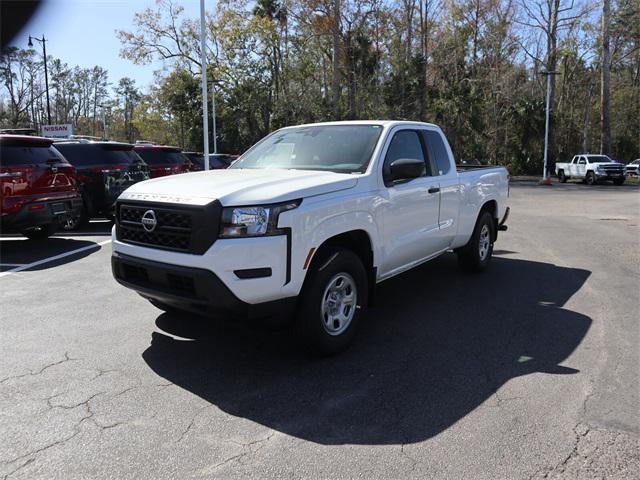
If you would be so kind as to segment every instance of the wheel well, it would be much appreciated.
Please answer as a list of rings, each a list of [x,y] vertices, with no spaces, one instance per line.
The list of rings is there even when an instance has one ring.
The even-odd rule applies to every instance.
[[[496,200],[490,200],[483,205],[479,211],[478,218],[485,212],[489,212],[494,220],[494,236],[493,241],[497,240],[498,228],[498,221],[499,223],[498,214],[498,208]]]
[[[332,247],[341,247],[352,251],[359,256],[364,266],[367,273],[369,286],[369,304],[371,305],[373,301],[376,282],[376,269],[373,263],[373,252],[371,240],[367,232],[363,230],[353,230],[336,235],[327,239],[318,247],[313,256],[312,264],[323,257],[323,252]]]

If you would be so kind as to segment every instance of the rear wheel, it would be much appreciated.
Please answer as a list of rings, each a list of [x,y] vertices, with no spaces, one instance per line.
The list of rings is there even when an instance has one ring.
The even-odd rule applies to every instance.
[[[559,170],[558,174],[558,178],[560,183],[566,183],[568,179],[569,178],[565,175],[564,170]]]
[[[54,234],[57,230],[59,226],[55,223],[51,223],[53,224],[44,225],[27,229],[22,231],[21,234],[32,240],[39,240],[47,238]]]
[[[623,176],[622,178],[614,179],[613,181],[614,185],[619,186],[624,184],[625,179]]]
[[[464,270],[472,272],[481,272],[487,268],[491,260],[493,249],[493,244],[495,237],[495,223],[491,214],[485,211],[479,217],[477,221],[472,235],[468,243],[457,251],[458,260],[460,267]]]
[[[595,185],[597,181],[596,178],[595,174],[592,172],[588,172],[585,180],[588,185]]]
[[[60,222],[62,229],[66,231],[71,231],[76,230],[81,227],[87,224],[89,220],[88,212],[86,210],[84,206],[81,209],[73,213]]]
[[[367,275],[362,262],[356,254],[349,250],[337,248],[327,250],[313,262],[301,295],[293,327],[296,340],[301,342],[313,354],[328,355],[337,353],[345,349],[355,337],[361,313],[361,307],[367,305],[368,297],[368,288]]]

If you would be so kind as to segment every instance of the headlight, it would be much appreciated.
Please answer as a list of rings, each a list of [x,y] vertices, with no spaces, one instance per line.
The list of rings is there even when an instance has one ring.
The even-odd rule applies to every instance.
[[[285,233],[277,228],[278,218],[280,213],[299,207],[300,200],[295,201],[279,204],[260,206],[234,207],[224,208],[222,214],[220,233],[220,238],[228,238],[249,237],[273,235],[280,235]]]

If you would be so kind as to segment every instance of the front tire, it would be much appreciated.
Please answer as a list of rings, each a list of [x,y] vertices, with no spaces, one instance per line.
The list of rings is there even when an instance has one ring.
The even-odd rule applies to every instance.
[[[58,230],[58,226],[55,222],[47,225],[43,225],[24,230],[20,233],[31,240],[42,240],[47,238],[54,234]]]
[[[480,272],[484,270],[488,267],[491,260],[495,235],[495,223],[494,219],[490,213],[485,211],[479,217],[477,221],[472,235],[468,243],[463,247],[457,251],[458,261],[461,268],[466,271],[473,272]]]
[[[362,310],[368,301],[368,290],[367,273],[360,258],[353,251],[337,248],[330,248],[315,259],[304,285],[293,326],[293,332],[296,340],[312,353],[320,355],[332,355],[346,349],[355,337]]]
[[[592,172],[588,172],[585,180],[588,185],[594,185],[598,182],[597,181],[595,174]]]

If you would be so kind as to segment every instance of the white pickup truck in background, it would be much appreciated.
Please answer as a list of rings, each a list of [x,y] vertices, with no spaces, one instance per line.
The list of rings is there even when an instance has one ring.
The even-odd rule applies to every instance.
[[[277,130],[252,147],[226,170],[190,173],[140,182],[123,193],[117,202],[113,241],[112,271],[117,281],[143,296],[160,309],[256,317],[270,316],[292,323],[293,330],[311,351],[328,354],[344,349],[354,337],[362,312],[372,301],[376,284],[454,249],[463,269],[479,272],[488,266],[499,230],[506,230],[509,173],[503,167],[456,167],[451,149],[441,130],[433,124],[398,121],[359,121],[303,125]]]
[[[573,178],[583,179],[588,185],[594,185],[600,181],[611,180],[616,185],[622,185],[625,180],[625,168],[624,164],[614,161],[605,155],[593,154],[584,154],[574,156],[571,162],[567,163],[563,162],[556,163],[555,169],[557,177],[561,183],[565,183],[568,179]]]

